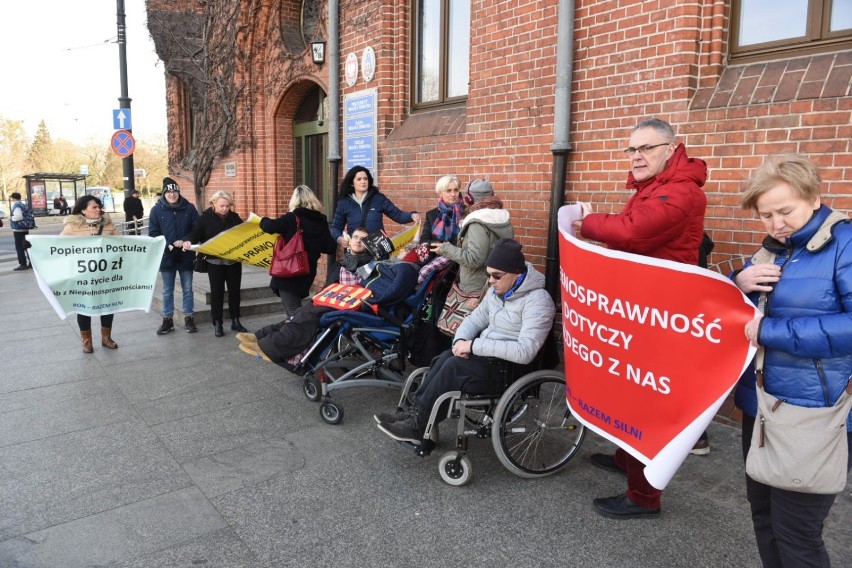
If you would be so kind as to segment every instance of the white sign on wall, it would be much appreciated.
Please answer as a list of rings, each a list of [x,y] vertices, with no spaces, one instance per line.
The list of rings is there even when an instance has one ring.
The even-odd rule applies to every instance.
[[[346,57],[345,68],[345,79],[348,86],[351,87],[356,84],[358,76],[358,57],[355,53],[351,53]]]
[[[368,83],[374,78],[376,67],[376,56],[374,50],[370,45],[364,49],[361,59],[362,78]]]

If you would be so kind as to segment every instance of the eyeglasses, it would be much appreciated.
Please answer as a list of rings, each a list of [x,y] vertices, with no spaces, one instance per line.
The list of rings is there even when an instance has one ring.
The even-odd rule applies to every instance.
[[[499,281],[502,277],[506,275],[508,273],[502,272],[504,273],[487,272],[486,270],[487,278],[495,281]]]
[[[668,142],[661,143],[652,145],[644,145],[637,147],[628,147],[623,151],[629,156],[633,156],[637,152],[643,155],[647,155],[651,150],[660,146],[665,146],[671,143]]]

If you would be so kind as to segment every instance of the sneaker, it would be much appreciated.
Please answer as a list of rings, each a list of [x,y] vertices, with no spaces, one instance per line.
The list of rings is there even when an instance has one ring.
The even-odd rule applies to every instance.
[[[375,414],[374,417],[375,421],[379,424],[385,423],[386,424],[391,424],[398,421],[405,419],[409,414],[410,412],[407,408],[402,410],[397,410],[390,412],[384,412]]]
[[[161,326],[156,330],[157,335],[164,335],[174,330],[174,325],[172,317],[164,317]]]
[[[697,441],[694,446],[690,451],[691,454],[700,456],[704,456],[709,455],[710,451],[709,439],[703,438]]]
[[[184,326],[185,330],[189,333],[194,333],[198,331],[198,330],[194,322],[194,316],[186,316],[184,322],[185,320]]]
[[[422,443],[425,430],[425,421],[421,420],[416,411],[411,411],[404,419],[391,423],[382,423],[378,424],[378,428],[395,440],[402,442],[408,442],[417,445]]]
[[[251,333],[244,332],[240,332],[235,335],[237,340],[241,343],[257,343],[258,339],[255,334]]]
[[[259,360],[263,360],[269,362],[271,362],[270,358],[263,352],[257,343],[240,343],[239,347],[242,351],[255,357]]]

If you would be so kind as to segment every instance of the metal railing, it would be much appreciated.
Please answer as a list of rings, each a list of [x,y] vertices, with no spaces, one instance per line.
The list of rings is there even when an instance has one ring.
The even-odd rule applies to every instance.
[[[144,217],[135,221],[131,221],[115,223],[115,225],[121,235],[147,235],[148,231],[148,225],[149,217]]]

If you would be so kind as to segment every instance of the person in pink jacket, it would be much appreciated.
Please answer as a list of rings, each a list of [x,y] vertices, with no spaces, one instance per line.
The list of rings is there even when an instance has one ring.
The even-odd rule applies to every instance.
[[[590,204],[581,203],[583,218],[575,223],[575,228],[582,237],[604,243],[611,249],[689,264],[698,264],[698,251],[703,238],[706,197],[702,188],[707,178],[707,167],[703,160],[687,157],[685,144],[677,144],[671,124],[652,117],[642,121],[633,129],[625,152],[630,162],[627,187],[636,191],[620,214],[593,213]],[[606,517],[620,519],[656,517],[660,514],[661,491],[650,485],[644,475],[644,464],[619,448],[614,455],[593,454],[590,461],[599,468],[627,476],[627,491],[621,495],[593,500],[596,511]]]

